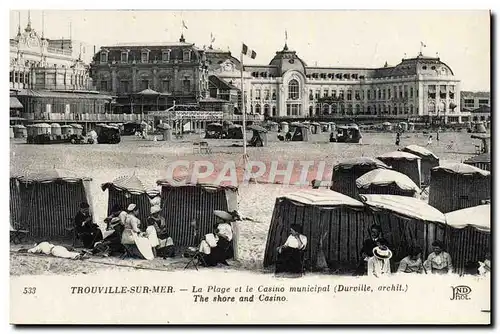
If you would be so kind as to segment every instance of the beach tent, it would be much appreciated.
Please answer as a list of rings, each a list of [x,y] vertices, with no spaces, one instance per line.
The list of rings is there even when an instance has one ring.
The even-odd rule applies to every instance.
[[[224,184],[216,185],[212,182],[202,183],[192,183],[191,175],[184,175],[184,177],[177,177],[169,179],[161,179],[156,182],[161,187],[162,209],[162,213],[166,220],[167,231],[168,230],[176,245],[182,247],[195,246],[194,228],[189,224],[193,221],[196,221],[198,229],[199,235],[203,236],[213,231],[213,227],[216,221],[213,210],[222,210],[230,212],[236,211],[238,207],[237,194],[238,190],[235,186]],[[233,243],[235,254],[235,258],[237,258],[237,251],[238,233],[236,223],[232,225],[235,237]]]
[[[489,153],[485,153],[475,156],[474,156],[464,161],[464,164],[470,165],[487,171],[491,171],[491,153],[487,152]]]
[[[251,129],[253,133],[252,137],[249,142],[249,145],[257,147],[263,147],[267,146],[268,143],[267,138],[267,130],[259,125],[253,125],[255,124],[248,126],[248,129]]]
[[[378,159],[366,157],[360,157],[356,158],[350,159],[341,162],[333,167],[332,176],[332,183],[331,190],[341,193],[354,198],[357,198],[358,192],[356,181],[359,177],[372,170],[379,168],[385,169],[389,169],[391,168]]]
[[[71,135],[75,133],[74,128],[70,125],[65,125],[61,126],[61,131],[62,135]]]
[[[281,128],[281,132],[282,132],[286,134],[289,130],[289,126],[288,122],[283,121],[283,122],[280,123]]]
[[[321,133],[322,130],[321,127],[320,123],[316,122],[312,122],[311,124],[310,122],[310,128],[312,133],[315,134]]]
[[[416,145],[409,145],[401,149],[401,151],[413,154],[421,158],[420,172],[421,176],[421,184],[425,185],[429,185],[430,179],[430,170],[435,167],[439,165],[439,159],[434,153],[427,149],[423,147]]]
[[[25,126],[18,124],[19,125],[14,125],[13,128],[14,134],[14,138],[26,138],[27,136],[27,129]]]
[[[392,124],[389,122],[384,122],[382,125],[384,130],[387,131],[392,131]]]
[[[420,193],[420,189],[408,176],[393,170],[378,168],[380,169],[375,169],[363,175],[356,180],[356,184],[358,188],[358,192],[361,194],[388,194],[415,197]]]
[[[108,206],[107,215],[111,214],[112,209],[115,204],[119,204],[123,210],[127,208],[129,204],[134,203],[136,204],[139,211],[138,217],[141,222],[141,229],[146,229],[146,218],[150,215],[151,201],[160,195],[159,191],[155,189],[147,188],[141,180],[135,175],[124,175],[117,178],[111,182],[105,183],[101,185],[101,189],[104,191],[108,190]]]
[[[297,224],[303,227],[303,234],[309,239],[305,252],[305,265],[307,270],[314,270],[318,264],[318,258],[323,255],[330,269],[345,268],[353,269],[359,264],[363,241],[369,237],[369,228],[373,223],[371,214],[364,209],[364,205],[357,200],[339,193],[326,189],[308,189],[285,195],[276,199],[271,222],[269,229],[264,259],[264,268],[274,265],[277,257],[277,252],[276,248],[284,244],[289,234],[291,224]]]
[[[302,124],[297,122],[294,126],[290,125],[290,130],[294,129],[293,132],[291,141],[305,141],[305,142],[309,141],[310,134],[310,130],[308,125]]]
[[[445,213],[474,206],[481,204],[483,200],[489,200],[491,197],[491,176],[490,172],[466,164],[458,163],[447,163],[431,169],[431,179],[429,191],[429,204]]]
[[[51,126],[51,133],[54,135],[62,135],[61,127],[60,124],[56,123],[52,123]]]
[[[79,124],[74,124],[70,125],[73,127],[74,134],[78,135],[82,135],[83,133],[83,126]]]
[[[61,238],[66,236],[66,227],[73,226],[71,220],[79,210],[80,203],[85,202],[89,203],[92,213],[93,205],[90,189],[92,179],[80,176],[70,171],[59,169],[41,169],[32,171],[23,171],[13,174],[10,181],[11,199],[11,219],[30,232],[30,236],[38,240],[50,240],[50,238]]]
[[[445,225],[446,221],[443,213],[424,202],[418,199],[410,197],[393,195],[366,194],[360,196],[362,201],[373,211],[374,219],[382,229],[382,235],[386,239],[393,254],[391,261],[395,270],[397,268],[397,264],[400,260],[408,255],[408,247],[420,246],[423,252],[422,257],[426,258],[432,250],[432,243],[436,240],[444,241],[445,233]]]
[[[416,184],[420,186],[421,182],[421,177],[420,173],[421,165],[421,158],[417,155],[405,152],[399,151],[393,151],[381,155],[376,158],[380,160],[386,164],[392,167],[392,169],[404,174],[408,176]]]
[[[472,262],[484,261],[485,250],[491,250],[491,204],[486,204],[454,211],[445,214],[448,229],[447,232],[447,250],[450,254],[457,273],[462,274],[467,263]]]

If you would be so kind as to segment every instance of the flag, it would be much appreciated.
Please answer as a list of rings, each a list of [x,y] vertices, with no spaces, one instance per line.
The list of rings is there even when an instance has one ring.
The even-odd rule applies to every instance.
[[[214,43],[215,42],[215,38],[211,32],[211,43]]]
[[[426,45],[422,42],[421,41],[421,46],[424,47],[426,47]]]
[[[285,39],[286,41],[288,36],[287,35],[287,30],[285,30]]]
[[[188,26],[187,28],[186,24],[184,20],[182,20],[182,24],[183,28],[188,29]]]
[[[242,47],[242,54],[243,54],[253,59],[257,58],[256,57],[256,52],[253,50],[249,49],[247,45],[245,44],[243,44]]]

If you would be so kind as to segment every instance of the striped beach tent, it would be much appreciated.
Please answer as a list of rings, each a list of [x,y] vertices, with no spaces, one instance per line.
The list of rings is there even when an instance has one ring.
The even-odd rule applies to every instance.
[[[447,236],[447,250],[450,254],[457,273],[462,274],[468,262],[473,262],[484,261],[485,253],[491,249],[491,204],[485,204],[450,212],[445,215],[448,227]]]
[[[238,191],[237,187],[227,184],[216,184],[208,180],[204,182],[192,182],[191,178],[177,177],[170,179],[161,179],[156,182],[161,187],[162,209],[163,216],[165,217],[167,229],[171,235],[176,245],[183,247],[195,246],[194,228],[190,223],[196,221],[198,231],[199,235],[203,236],[209,233],[213,232],[213,227],[216,221],[213,210],[223,210],[229,212],[237,211],[238,207],[238,203],[237,199]],[[232,223],[233,235],[234,257],[237,258],[238,228],[237,223]]]
[[[358,158],[348,159],[343,161],[333,167],[332,176],[332,181],[331,190],[341,193],[354,198],[357,198],[358,194],[358,189],[356,185],[356,180],[363,175],[368,172],[375,169],[391,169],[385,163],[377,159],[368,157],[356,157]]]
[[[381,155],[376,158],[380,160],[389,166],[394,170],[406,175],[412,179],[414,183],[420,186],[421,182],[421,177],[420,173],[421,165],[421,158],[415,154],[399,151],[393,151]]]
[[[445,241],[445,226],[446,222],[444,214],[435,208],[420,200],[412,197],[392,195],[366,194],[360,196],[362,202],[366,204],[373,212],[376,223],[381,226],[383,236],[388,242],[393,253],[392,262],[396,269],[396,264],[403,258],[408,255],[408,247],[420,246],[423,252],[422,256],[427,257],[432,250],[432,243],[436,240]]]
[[[126,209],[130,203],[136,204],[139,211],[138,217],[141,222],[141,229],[146,229],[146,219],[150,214],[150,210],[152,205],[151,201],[160,195],[158,190],[146,187],[142,181],[135,175],[125,175],[118,177],[111,182],[105,183],[101,185],[102,190],[104,191],[108,190],[108,216],[111,212],[114,205],[118,204],[122,209]]]
[[[446,213],[457,210],[482,204],[482,201],[491,199],[491,176],[490,172],[484,170],[470,165],[459,163],[447,163],[431,169],[431,181],[429,191],[429,204],[441,211],[441,212]]]
[[[363,241],[369,237],[369,229],[373,222],[371,214],[365,210],[364,206],[361,202],[345,195],[326,189],[307,189],[282,196],[276,199],[275,205],[269,230],[264,258],[264,268],[270,267],[275,264],[277,253],[276,248],[284,244],[290,232],[290,227],[293,223],[303,227],[303,234],[308,238],[308,244],[306,248],[305,265],[307,270],[314,270],[318,265],[318,259],[323,255],[329,268],[333,270],[338,268],[349,269],[354,269],[359,263]]]
[[[420,193],[420,188],[406,175],[393,170],[385,169],[375,169],[357,178],[356,183],[360,194],[388,194],[406,196],[414,197]]]
[[[423,147],[416,145],[409,145],[405,147],[400,151],[411,153],[421,158],[421,164],[420,168],[421,176],[421,183],[424,185],[428,185],[430,181],[430,170],[435,167],[439,165],[439,157],[429,150]]]
[[[11,198],[11,221],[30,231],[30,236],[37,240],[44,240],[58,238],[64,238],[66,234],[66,227],[72,225],[71,219],[75,216],[79,209],[80,203],[85,202],[89,203],[91,211],[93,211],[93,203],[90,190],[91,178],[80,176],[70,171],[61,169],[48,169],[46,170],[24,170],[12,175],[10,180]]]

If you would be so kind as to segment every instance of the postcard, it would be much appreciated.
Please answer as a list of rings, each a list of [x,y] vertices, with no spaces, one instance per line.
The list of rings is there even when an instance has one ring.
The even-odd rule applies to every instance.
[[[344,324],[491,324],[491,180],[490,11],[325,11],[10,10],[10,324]]]

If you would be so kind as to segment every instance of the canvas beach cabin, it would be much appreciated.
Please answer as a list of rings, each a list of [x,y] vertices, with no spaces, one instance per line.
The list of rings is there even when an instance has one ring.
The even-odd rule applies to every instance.
[[[119,205],[122,209],[126,209],[130,203],[136,204],[139,211],[138,217],[141,222],[141,228],[145,227],[146,220],[150,213],[150,209],[153,205],[152,201],[154,201],[157,197],[159,201],[159,191],[155,189],[147,188],[141,180],[135,175],[126,175],[115,178],[112,182],[105,183],[101,185],[103,191],[108,191],[108,207],[107,214],[110,215],[114,205]]]
[[[439,166],[439,157],[429,150],[423,147],[416,145],[409,145],[400,150],[402,151],[413,154],[421,158],[420,172],[421,176],[421,185],[429,185],[430,179],[430,172],[432,168]]]
[[[421,158],[418,156],[410,153],[399,151],[384,153],[376,158],[388,165],[394,170],[406,175],[416,184],[420,187],[421,181],[421,177],[420,173],[421,167]]]
[[[363,175],[368,172],[375,169],[389,169],[391,168],[378,159],[367,157],[360,157],[356,158],[345,160],[334,166],[332,173],[332,180],[331,190],[341,193],[354,198],[357,198],[358,194],[358,189],[356,184],[356,180]]]
[[[445,213],[482,204],[483,201],[491,199],[491,176],[490,172],[484,170],[470,165],[459,163],[447,163],[431,169],[431,181],[429,191],[429,204],[432,206]]]
[[[318,269],[320,257],[324,257],[330,270],[342,269],[344,270],[353,269],[357,266],[360,259],[363,242],[369,235],[369,229],[373,222],[370,214],[365,209],[361,202],[345,195],[326,189],[307,189],[282,196],[276,199],[275,205],[268,234],[263,264],[265,268],[275,265],[277,257],[277,247],[283,245],[287,238],[292,224],[297,224],[303,227],[303,234],[307,237],[308,243],[305,251],[304,262],[305,270],[313,270]]]
[[[356,186],[357,184],[359,194],[388,194],[404,196],[415,197],[420,193],[420,189],[408,176],[393,170],[385,169],[375,169],[363,175],[356,180]]]
[[[188,174],[186,179],[179,176],[172,179],[161,179],[157,181],[157,185],[161,187],[162,209],[162,214],[165,218],[167,228],[177,246],[186,247],[197,246],[194,233],[194,227],[190,224],[195,220],[199,235],[203,236],[213,232],[213,227],[216,222],[216,217],[213,210],[222,210],[230,213],[238,210],[238,200],[237,202],[238,191],[237,187],[223,183],[216,186],[214,182],[208,181],[204,183],[191,183]],[[237,258],[238,229],[237,224],[232,222],[233,236],[234,258]]]
[[[11,219],[16,219],[15,223],[29,231],[30,237],[36,240],[64,239],[67,235],[66,228],[73,226],[72,219],[78,211],[81,203],[87,201],[93,213],[93,205],[90,188],[92,179],[67,170],[53,168],[34,171],[22,171],[11,177],[11,208],[12,212]]]
[[[408,254],[409,247],[419,246],[422,250],[422,255],[424,259],[432,252],[432,242],[439,240],[443,241],[445,236],[445,226],[446,222],[444,214],[421,200],[411,197],[392,195],[367,194],[365,195],[360,195],[361,201],[365,204],[373,211],[374,219],[378,225],[382,228],[382,235],[388,242],[393,255],[391,262],[392,262],[393,268],[397,268],[397,263]]]
[[[462,275],[466,265],[470,262],[484,261],[485,252],[491,250],[491,204],[485,204],[450,212],[445,214],[447,225],[447,241],[448,247],[447,251],[451,254],[453,263],[457,273]]]

